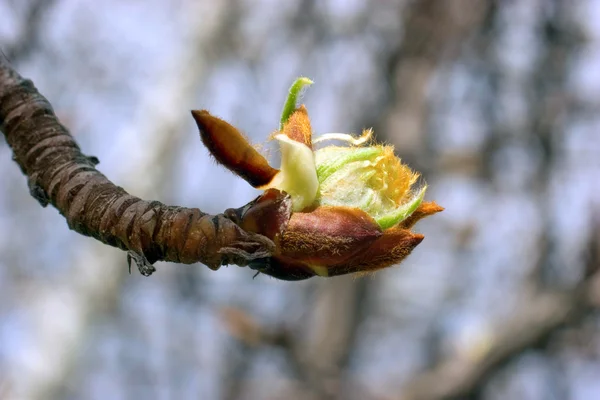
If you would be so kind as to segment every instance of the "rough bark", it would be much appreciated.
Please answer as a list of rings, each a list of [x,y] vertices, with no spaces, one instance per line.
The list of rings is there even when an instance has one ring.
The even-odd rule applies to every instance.
[[[51,204],[64,216],[70,229],[94,238],[106,244],[128,251],[128,260],[135,260],[141,273],[147,276],[154,271],[153,263],[159,260],[186,263],[202,262],[214,270],[225,264],[246,265],[253,260],[270,256],[273,246],[272,242],[263,236],[246,232],[223,214],[209,215],[196,208],[188,208],[165,205],[157,201],[146,201],[129,194],[122,188],[115,185],[96,169],[97,158],[84,155],[75,140],[57,118],[48,100],[39,93],[31,81],[23,78],[11,67],[7,60],[1,59],[0,64],[0,127],[13,151],[13,158],[27,177],[30,194],[44,206]]]

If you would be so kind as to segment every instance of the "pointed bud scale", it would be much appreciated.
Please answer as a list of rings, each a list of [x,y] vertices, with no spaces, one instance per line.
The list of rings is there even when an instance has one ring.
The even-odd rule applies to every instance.
[[[345,262],[331,265],[314,263],[298,260],[283,254],[275,255],[269,258],[254,262],[250,265],[252,269],[279,279],[293,281],[307,279],[314,276],[329,277],[355,273],[359,274],[370,273],[399,263],[410,254],[415,247],[424,239],[423,235],[413,233],[407,230],[394,228],[389,231],[385,231],[381,237],[370,244],[366,249],[362,248],[359,252],[348,258]]]
[[[280,239],[280,237],[287,228],[292,213],[291,206],[291,199],[289,195],[276,189],[267,189],[265,193],[243,208],[238,223],[242,229],[265,236],[277,243]]]
[[[279,171],[271,167],[266,159],[255,149],[251,145],[236,128],[224,121],[211,115],[208,111],[202,110],[193,110],[192,115],[196,122],[200,131],[200,135],[203,143],[218,162],[248,182],[254,187],[264,186],[270,182]]]
[[[360,251],[365,249],[374,241],[384,234],[372,218],[361,210],[343,207],[320,207],[309,213],[294,213],[283,235],[280,247],[281,254],[307,264],[327,268],[328,265],[343,263]]]
[[[305,145],[312,150],[312,130],[307,111],[304,105],[301,105],[298,109],[291,114],[283,126],[282,133],[290,139]]]
[[[440,212],[445,209],[434,202],[426,202],[421,204],[407,219],[403,220],[399,226],[405,229],[410,229],[421,219],[434,214]]]
[[[384,231],[382,237],[372,243],[366,250],[362,252],[349,263],[329,267],[330,276],[340,275],[350,273],[364,273],[373,272],[399,263],[405,259],[412,251],[425,237],[420,234],[415,234],[408,230],[397,228],[392,228]]]

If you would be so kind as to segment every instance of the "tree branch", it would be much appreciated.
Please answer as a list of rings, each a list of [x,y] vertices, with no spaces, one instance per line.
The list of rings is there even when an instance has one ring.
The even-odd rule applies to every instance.
[[[153,263],[159,260],[186,263],[202,262],[214,270],[225,264],[247,265],[252,260],[269,257],[274,244],[266,237],[244,231],[224,214],[208,215],[198,209],[164,205],[157,201],[145,201],[129,194],[122,188],[115,185],[94,167],[99,159],[82,154],[74,139],[56,117],[50,104],[37,90],[31,81],[23,78],[10,66],[7,60],[0,59],[0,127],[13,151],[13,158],[27,177],[31,195],[43,206],[51,204],[66,218],[69,228],[87,236],[91,236],[104,243],[128,251],[128,260],[133,259],[143,275],[148,275],[154,271]]]

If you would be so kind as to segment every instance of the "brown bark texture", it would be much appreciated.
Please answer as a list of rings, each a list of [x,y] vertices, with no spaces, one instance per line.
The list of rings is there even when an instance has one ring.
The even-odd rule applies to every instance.
[[[235,264],[244,266],[254,260],[268,258],[273,250],[273,243],[264,236],[244,231],[224,214],[209,215],[196,208],[169,206],[156,201],[146,201],[129,194],[122,188],[114,184],[95,168],[99,161],[96,157],[84,155],[75,140],[57,118],[48,100],[38,92],[31,80],[25,79],[16,72],[6,59],[0,59],[0,127],[13,151],[13,158],[27,177],[30,194],[43,206],[51,204],[64,216],[70,229],[128,252],[128,262],[134,260],[142,274],[149,275],[154,271],[153,263],[160,260],[189,264],[201,261],[214,271],[224,264]]]

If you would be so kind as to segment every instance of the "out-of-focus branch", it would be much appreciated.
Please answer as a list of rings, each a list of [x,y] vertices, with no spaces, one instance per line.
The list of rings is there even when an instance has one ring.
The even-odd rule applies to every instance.
[[[512,317],[489,330],[489,335],[485,340],[487,349],[476,356],[457,356],[441,361],[437,366],[418,375],[410,381],[398,398],[405,400],[430,400],[456,398],[461,398],[478,390],[489,374],[527,349],[541,343],[558,329],[571,321],[584,315],[589,308],[598,306],[598,290],[600,286],[600,275],[596,275],[572,291],[531,294],[529,299],[523,299],[524,306],[516,309]]]
[[[4,60],[0,60],[0,127],[13,151],[15,160],[27,177],[31,194],[44,206],[50,203],[65,217],[70,228],[84,235],[94,237],[102,242],[128,251],[128,256],[135,260],[142,273],[149,274],[154,270],[151,264],[159,260],[187,263],[202,262],[211,268],[216,269],[225,264],[246,265],[249,260],[270,256],[272,244],[267,238],[244,231],[222,214],[208,215],[199,210],[165,205],[156,201],[145,201],[130,195],[123,189],[115,185],[96,169],[97,159],[83,155],[74,139],[56,117],[49,102],[38,92],[31,81],[24,79]]]
[[[403,39],[399,47],[391,52],[386,61],[382,60],[387,68],[386,74],[389,79],[390,105],[384,127],[376,132],[387,132],[390,141],[403,150],[403,158],[410,159],[412,164],[419,165],[419,170],[426,174],[428,167],[426,160],[431,160],[431,155],[426,155],[427,131],[426,126],[430,100],[427,89],[431,82],[433,76],[443,63],[453,60],[459,55],[465,41],[483,21],[494,5],[494,0],[472,2],[465,0],[451,0],[447,1],[424,0],[411,3],[403,12]]]
[[[282,349],[287,362],[294,377],[303,383],[303,391],[307,392],[319,399],[332,398],[332,393],[329,392],[321,380],[311,372],[321,373],[321,369],[312,365],[304,354],[304,350],[291,329],[284,325],[273,327],[265,327],[241,309],[230,307],[221,309],[221,318],[227,330],[232,337],[236,339],[246,355],[251,355],[262,346],[270,346]],[[240,382],[235,382],[233,387],[229,387],[228,399],[237,399],[240,391]]]
[[[559,329],[578,320],[599,305],[598,296],[600,285],[600,274],[596,273],[598,266],[598,258],[590,259],[589,268],[592,272],[577,287],[570,290],[539,289],[542,285],[539,281],[539,270],[548,265],[550,250],[545,245],[541,251],[539,266],[523,286],[520,305],[506,320],[499,321],[488,329],[482,341],[483,347],[474,354],[458,354],[440,360],[434,367],[415,376],[401,392],[399,398],[405,400],[429,399],[427,400],[475,397],[491,376],[500,368],[520,356],[524,350],[542,345]],[[543,208],[547,199],[548,174],[552,171],[553,142],[552,137],[560,122],[559,118],[566,113],[567,102],[562,92],[567,85],[564,80],[567,75],[568,51],[573,50],[573,33],[569,31],[562,7],[569,8],[568,4],[557,1],[553,8],[556,15],[549,15],[543,26],[543,34],[547,41],[545,56],[540,58],[539,68],[532,69],[530,92],[536,94],[531,98],[530,126],[523,130],[539,136],[544,152],[543,163],[539,168],[541,176],[535,180],[539,187],[540,203]],[[488,152],[497,151],[501,143],[513,137],[496,127],[492,139],[488,141]],[[486,57],[495,57],[492,44],[486,43],[481,49]],[[494,116],[499,100],[494,98],[490,105],[490,115]],[[597,230],[592,236],[591,250],[600,237]],[[500,71],[496,70],[490,72],[494,80],[499,80]],[[494,67],[496,61],[490,60],[486,65]],[[550,232],[550,225],[548,221],[544,232]],[[483,158],[488,162],[494,158],[488,155]],[[504,127],[504,121],[498,121],[498,127]],[[486,37],[481,32],[478,37]]]
[[[57,0],[34,0],[29,6],[22,21],[22,29],[16,41],[3,47],[3,51],[6,57],[13,62],[27,57],[35,48],[38,43],[40,37],[40,33],[43,27],[43,18],[54,5]]]

